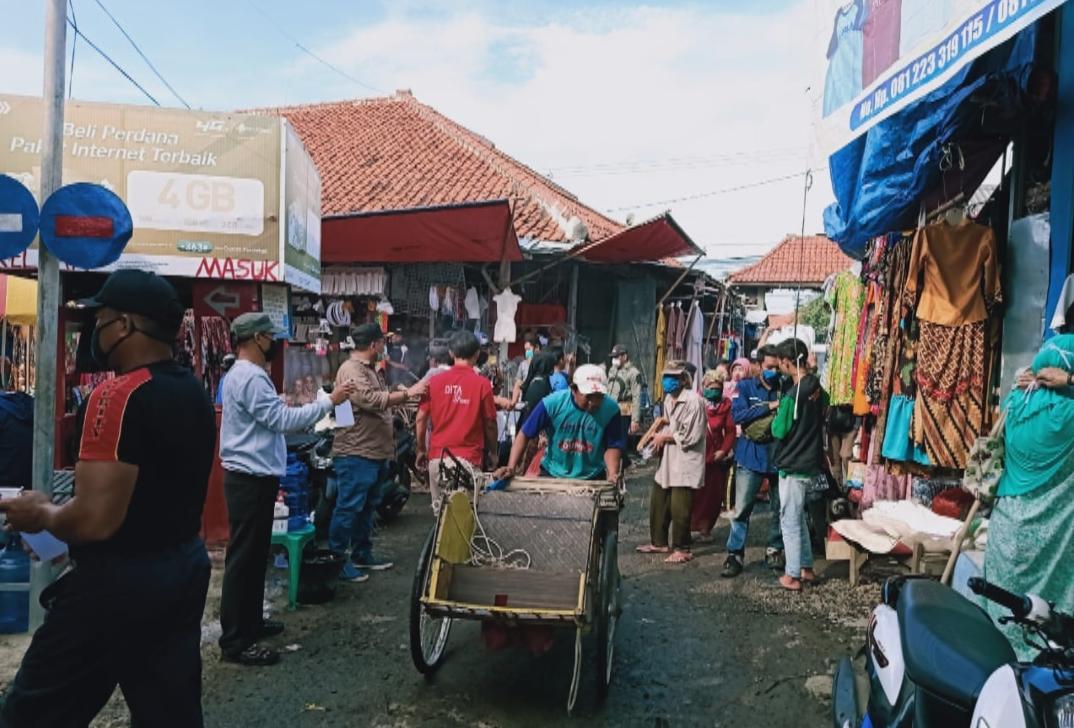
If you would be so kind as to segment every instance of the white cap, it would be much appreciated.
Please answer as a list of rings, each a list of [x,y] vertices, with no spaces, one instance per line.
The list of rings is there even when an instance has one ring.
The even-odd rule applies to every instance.
[[[575,373],[573,380],[575,385],[581,394],[586,395],[598,393],[603,394],[607,394],[607,378],[602,368],[596,365],[590,364],[579,366]]]

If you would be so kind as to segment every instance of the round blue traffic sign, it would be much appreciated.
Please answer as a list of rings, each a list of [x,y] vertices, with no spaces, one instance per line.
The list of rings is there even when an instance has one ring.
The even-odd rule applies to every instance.
[[[39,211],[34,195],[22,184],[10,176],[0,174],[0,259],[12,258],[24,252],[31,244],[38,231]]]
[[[117,195],[101,185],[86,183],[76,183],[59,188],[45,201],[41,208],[40,231],[41,239],[51,253],[65,263],[78,268],[93,269],[108,265],[118,260],[133,231],[131,215],[124,202]]]

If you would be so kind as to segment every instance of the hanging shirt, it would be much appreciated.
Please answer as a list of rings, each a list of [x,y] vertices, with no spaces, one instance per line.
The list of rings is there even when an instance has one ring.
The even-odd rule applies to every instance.
[[[982,321],[988,318],[987,309],[1002,299],[995,237],[990,228],[970,222],[955,226],[942,222],[920,229],[915,236],[906,286],[910,301],[917,297],[917,319],[945,326],[955,326]]]

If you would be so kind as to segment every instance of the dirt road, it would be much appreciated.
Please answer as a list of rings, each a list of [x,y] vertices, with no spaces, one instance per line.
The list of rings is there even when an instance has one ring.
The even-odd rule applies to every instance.
[[[289,629],[275,644],[286,650],[281,665],[251,670],[219,662],[216,649],[219,567],[215,573],[205,626],[204,706],[207,726],[371,726],[390,728],[470,726],[516,728],[580,725],[609,726],[662,726],[817,727],[829,725],[828,680],[835,658],[856,650],[877,591],[875,585],[849,589],[844,566],[821,572],[821,583],[800,596],[776,591],[774,575],[760,564],[762,550],[751,547],[747,572],[733,581],[719,579],[723,546],[700,546],[692,563],[671,568],[655,557],[635,555],[632,547],[647,538],[647,473],[633,477],[620,535],[620,557],[625,603],[618,636],[613,685],[605,705],[595,705],[592,666],[586,674],[574,720],[564,714],[573,656],[573,639],[561,639],[552,652],[537,659],[522,651],[487,652],[475,624],[455,625],[443,667],[429,684],[413,669],[408,650],[409,595],[418,548],[432,522],[427,496],[415,496],[399,520],[380,532],[379,547],[397,566],[361,584],[342,584],[336,599],[327,605],[279,612]],[[126,710],[117,696],[94,725],[126,726]],[[0,675],[5,684],[17,663],[20,643],[8,640]],[[759,514],[750,543],[760,543],[769,514]],[[727,537],[726,522],[717,532],[717,545]]]

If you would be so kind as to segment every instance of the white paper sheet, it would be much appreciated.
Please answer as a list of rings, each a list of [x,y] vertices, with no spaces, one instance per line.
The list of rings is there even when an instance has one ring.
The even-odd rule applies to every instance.
[[[335,407],[335,412],[334,414],[337,427],[352,427],[355,423],[352,406],[349,401],[346,401]]]
[[[48,562],[67,553],[68,549],[67,545],[47,531],[41,531],[37,533],[21,533],[20,535],[23,540],[33,551],[41,561]]]

